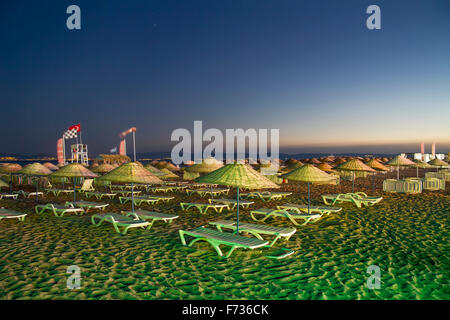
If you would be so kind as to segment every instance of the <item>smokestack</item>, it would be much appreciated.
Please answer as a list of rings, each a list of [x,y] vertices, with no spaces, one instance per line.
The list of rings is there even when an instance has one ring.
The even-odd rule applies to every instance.
[[[435,143],[433,143],[432,146],[431,151],[433,159],[435,158]]]
[[[424,148],[424,142],[422,142],[421,145],[421,152],[420,150],[421,154],[424,154],[425,153]]]

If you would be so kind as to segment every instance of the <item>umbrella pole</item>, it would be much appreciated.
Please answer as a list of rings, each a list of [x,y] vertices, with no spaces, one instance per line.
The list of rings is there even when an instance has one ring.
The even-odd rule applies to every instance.
[[[239,187],[237,187],[237,222],[236,226],[237,226],[236,230],[236,234],[239,234]]]
[[[372,193],[374,193],[375,189],[375,173],[373,173],[372,184]]]
[[[75,178],[73,178],[73,182],[74,192],[74,205],[76,201],[76,191],[75,182]]]
[[[134,207],[134,183],[131,183],[131,187],[132,201],[132,212],[134,216],[134,210],[135,212]]]
[[[213,199],[213,188],[211,183],[210,187],[211,195],[211,199]]]
[[[355,173],[353,170],[352,188],[352,193],[354,193],[354,189],[355,179]]]
[[[416,168],[416,178],[418,178],[418,165]]]
[[[38,202],[38,185],[39,181],[37,178],[36,183],[36,194],[35,201]]]
[[[399,180],[399,166],[397,166],[397,180]]]
[[[310,182],[308,182],[308,214],[310,214]]]
[[[12,173],[10,173],[10,182],[9,180],[10,186],[10,193],[12,193]]]

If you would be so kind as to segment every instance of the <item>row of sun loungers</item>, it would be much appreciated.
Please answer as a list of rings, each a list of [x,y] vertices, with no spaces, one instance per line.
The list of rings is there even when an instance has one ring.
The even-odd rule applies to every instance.
[[[0,208],[0,221],[3,219],[18,219],[18,220],[23,222],[24,221],[27,214],[4,208]]]
[[[328,195],[322,195],[322,198],[325,204],[330,205],[338,204],[344,202],[353,202],[359,209],[363,206],[372,206],[380,202],[384,198],[380,197],[370,197],[366,194],[362,192],[357,192],[355,193],[338,194]]]

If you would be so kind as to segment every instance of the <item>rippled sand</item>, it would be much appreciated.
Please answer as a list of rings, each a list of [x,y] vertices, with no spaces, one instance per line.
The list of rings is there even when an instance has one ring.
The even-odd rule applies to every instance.
[[[96,228],[90,221],[91,213],[82,217],[69,215],[59,219],[50,214],[36,215],[32,209],[34,200],[16,201],[1,200],[0,205],[29,213],[24,223],[2,220],[0,226],[0,299],[450,299],[448,287],[450,266],[448,258],[449,192],[426,192],[420,195],[388,194],[379,191],[381,180],[377,180],[377,194],[386,198],[374,207],[359,209],[350,204],[344,204],[342,213],[324,217],[317,223],[303,227],[288,241],[280,241],[276,245],[297,250],[294,255],[279,261],[265,258],[265,250],[246,251],[237,249],[228,260],[218,257],[212,247],[204,243],[197,243],[191,249],[181,245],[177,230],[196,227],[219,218],[235,218],[234,212],[201,214],[180,212],[178,202],[188,198],[180,193],[172,203],[154,206],[156,210],[179,214],[180,218],[170,225],[156,224],[150,231],[131,229],[126,236],[117,234],[109,223]],[[312,186],[313,204],[320,204],[320,194],[350,191],[350,184],[346,182],[340,186]],[[71,264],[81,267],[81,289],[67,290],[67,269]],[[381,289],[367,289],[366,282],[369,276],[366,272],[369,265],[378,265],[381,270]],[[289,198],[289,202],[305,202],[306,186],[287,186],[297,194]],[[360,179],[358,189],[371,193],[371,180]],[[265,221],[277,226],[291,226],[285,219]],[[253,207],[273,207],[283,202],[257,203]],[[113,204],[111,210],[129,209],[129,205]],[[242,221],[252,221],[247,210],[242,210]],[[39,202],[56,201],[52,196]]]

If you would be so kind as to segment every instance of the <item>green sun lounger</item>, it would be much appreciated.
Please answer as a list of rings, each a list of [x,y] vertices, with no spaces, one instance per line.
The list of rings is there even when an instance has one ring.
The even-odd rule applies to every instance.
[[[24,221],[27,214],[4,208],[0,208],[0,221],[3,219],[13,219],[15,218],[22,222]]]
[[[325,204],[329,205],[333,205],[337,203],[348,202],[353,202],[359,209],[363,205],[368,206],[372,206],[380,202],[384,198],[380,197],[370,197],[366,194],[362,192],[358,192],[356,193],[337,194],[329,195],[322,195],[322,198]]]
[[[148,230],[151,226],[149,222],[137,219],[116,213],[102,213],[100,214],[94,214],[91,218],[92,224],[96,226],[100,226],[104,221],[111,223],[116,231],[117,232],[123,235],[125,235],[130,228],[142,228]],[[120,228],[124,228],[121,232]]]
[[[139,209],[141,210],[135,210],[134,213],[130,211],[122,211],[122,213],[129,217],[136,218],[147,221],[147,220],[151,220],[149,222],[148,230],[150,230],[155,221],[162,221],[166,223],[173,223],[171,222],[179,217],[176,215],[157,212],[155,212]]]
[[[69,194],[74,193],[74,190],[72,189],[45,189],[45,192],[50,193],[57,197],[58,196],[61,194]]]
[[[106,210],[104,209],[108,206],[110,205],[105,203],[100,203],[85,201],[77,201],[75,202],[67,202],[66,201],[65,206],[73,208],[80,208],[84,209],[85,213],[87,213],[92,209]]]
[[[140,197],[136,196],[132,197],[128,197],[122,196],[124,197],[119,197],[119,202],[122,204],[133,201],[136,206],[140,206],[144,203],[148,204],[149,205],[155,204],[159,202],[159,201],[160,200],[147,197]]]
[[[75,208],[67,206],[60,205],[56,204],[48,203],[44,205],[36,205],[35,208],[35,213],[51,212],[57,217],[63,217],[65,213],[73,213],[76,215],[80,214],[81,216],[85,213],[84,209],[80,208]]]
[[[260,240],[264,240],[261,235],[266,235],[275,236],[274,240],[269,244],[270,248],[279,238],[283,237],[287,240],[296,232],[296,228],[289,228],[272,226],[255,224],[240,222],[239,225],[239,232],[249,233],[253,235]],[[210,224],[216,226],[219,231],[222,231],[222,229],[229,229],[235,231],[237,228],[235,221],[223,220],[218,220],[220,221],[210,222]]]
[[[259,209],[250,211],[250,214],[253,220],[263,222],[270,217],[284,217],[290,220],[293,224],[297,226],[301,225],[305,225],[309,223],[313,223],[320,219],[322,215],[317,213],[313,214],[303,213],[299,213],[286,210],[276,209],[261,208]],[[296,220],[304,220],[303,224],[298,223]]]
[[[164,192],[162,193],[172,192],[176,190],[176,187],[174,186],[162,186],[158,187],[151,187],[147,188],[147,192]]]
[[[278,206],[277,205],[277,209],[292,211],[299,213],[308,213],[308,206],[306,205],[293,204],[289,203],[285,203],[285,204]],[[332,207],[314,206],[310,206],[309,211],[311,213],[316,213],[325,214],[327,215],[331,213],[335,213],[339,212],[343,209],[339,207]]]
[[[84,192],[85,197],[87,198],[94,197],[100,200],[101,199],[105,197],[106,198],[112,199],[118,195],[116,193],[98,192]]]
[[[200,189],[186,189],[186,192],[188,196],[190,196],[194,194],[197,194],[201,196],[199,197],[212,196],[217,196],[223,194],[228,194],[230,189],[214,189],[202,188]]]
[[[222,199],[211,199],[207,200],[211,203],[214,203],[225,204],[229,206],[230,210],[234,210],[236,208],[237,204],[237,200],[235,199],[226,199],[220,198]],[[241,200],[239,202],[239,206],[243,208],[249,208],[250,205],[255,203],[253,201]]]
[[[265,192],[253,191],[255,192],[241,193],[240,195],[242,198],[249,199],[257,198],[263,201],[280,200],[281,200],[290,195],[292,195],[292,192],[271,192],[267,191]]]
[[[24,198],[30,198],[38,196],[42,196],[44,195],[43,192],[28,192],[21,190],[17,191],[12,192],[19,195],[20,195]]]
[[[117,194],[118,195],[125,197],[131,196],[131,194],[134,194],[134,196],[138,196],[143,192],[139,190],[130,191],[132,190],[123,190],[121,191],[112,191],[112,192]]]
[[[216,251],[219,256],[227,258],[231,255],[234,250],[238,248],[251,249],[257,249],[266,246],[270,243],[267,241],[254,238],[245,237],[226,232],[221,232],[217,230],[209,229],[204,227],[200,227],[189,231],[179,230],[180,239],[183,245],[186,245],[185,235],[195,238],[187,245],[190,247],[196,242],[201,241],[205,241],[212,245]],[[228,246],[232,247],[225,255],[220,248],[221,245]]]
[[[203,214],[207,212],[210,208],[214,209],[216,213],[221,213],[224,208],[230,209],[229,208],[229,206],[225,204],[218,204],[190,202],[191,203],[185,202],[181,202],[180,205],[182,210],[185,211],[189,210],[191,208],[196,208],[200,211],[199,212]]]
[[[3,198],[7,199],[11,199],[16,200],[18,198],[18,194],[13,194],[15,193],[9,194],[11,193],[0,193],[0,200],[5,199]]]

